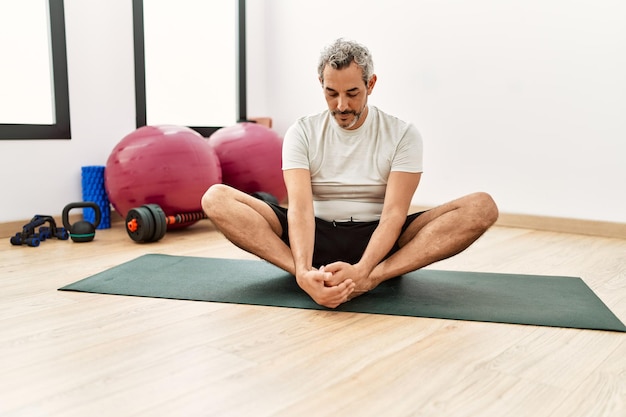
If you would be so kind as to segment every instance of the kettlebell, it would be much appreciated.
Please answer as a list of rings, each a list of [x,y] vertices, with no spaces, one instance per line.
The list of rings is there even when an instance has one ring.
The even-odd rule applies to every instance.
[[[93,202],[74,202],[76,203],[71,203],[65,206],[62,213],[62,221],[65,228],[69,233],[71,239],[75,242],[88,242],[93,240],[95,236],[95,231],[99,224],[101,219],[101,211],[99,206]],[[73,224],[69,224],[69,211],[75,208],[92,208],[95,212],[95,225],[87,221],[78,221]]]

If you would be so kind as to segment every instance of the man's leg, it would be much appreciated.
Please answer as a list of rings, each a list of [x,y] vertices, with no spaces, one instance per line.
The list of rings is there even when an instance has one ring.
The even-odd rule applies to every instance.
[[[259,257],[295,275],[293,258],[290,249],[280,238],[282,231],[280,223],[273,210],[263,201],[231,187],[221,184],[216,184],[209,188],[202,198],[202,208],[212,222],[225,237],[238,247]]]
[[[388,279],[410,272],[455,255],[466,249],[489,229],[494,224],[498,217],[498,209],[492,198],[487,193],[475,193],[460,198],[432,209],[422,214],[413,221],[399,239],[400,250],[377,266],[370,275],[371,283],[375,286]]]

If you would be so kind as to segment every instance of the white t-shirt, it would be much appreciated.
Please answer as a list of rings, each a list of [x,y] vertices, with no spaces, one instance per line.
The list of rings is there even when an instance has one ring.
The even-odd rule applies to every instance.
[[[309,169],[311,176],[315,216],[328,221],[367,221],[378,220],[381,214],[387,181],[391,171],[422,172],[422,139],[418,131],[413,125],[385,113],[373,106],[369,106],[365,122],[356,130],[347,130],[340,127],[328,110],[318,114],[299,118],[286,132],[283,144],[282,158],[283,170],[298,168]]]

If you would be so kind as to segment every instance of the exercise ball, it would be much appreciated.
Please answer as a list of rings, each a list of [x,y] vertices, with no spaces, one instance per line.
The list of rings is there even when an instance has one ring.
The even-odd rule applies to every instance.
[[[201,197],[212,184],[221,183],[222,173],[219,159],[215,151],[200,134],[189,128],[171,125],[143,126],[127,135],[115,146],[106,163],[104,175],[106,193],[115,210],[124,218],[131,209],[147,204],[158,204],[167,216],[201,211]],[[168,227],[169,229],[189,226],[192,222]]]
[[[250,194],[257,192],[269,193],[282,203],[286,198],[287,194],[282,172],[282,138],[273,130],[262,125],[250,122],[243,122],[235,125],[221,128],[207,138],[209,143],[215,150],[221,163],[223,183]]]

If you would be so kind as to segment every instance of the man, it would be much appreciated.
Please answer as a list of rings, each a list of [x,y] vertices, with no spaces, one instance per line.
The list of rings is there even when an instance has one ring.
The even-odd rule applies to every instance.
[[[422,140],[416,128],[367,104],[377,80],[370,53],[363,45],[341,39],[327,47],[320,57],[318,75],[329,109],[316,115],[301,118],[286,132],[283,145],[283,172],[288,195],[288,209],[273,205],[222,184],[212,186],[202,198],[203,209],[215,225],[231,242],[294,275],[299,286],[320,305],[333,308],[374,288],[382,282],[457,254],[467,248],[497,220],[498,210],[492,198],[486,193],[471,194],[424,212],[408,215],[411,202],[420,180],[422,169]]]

